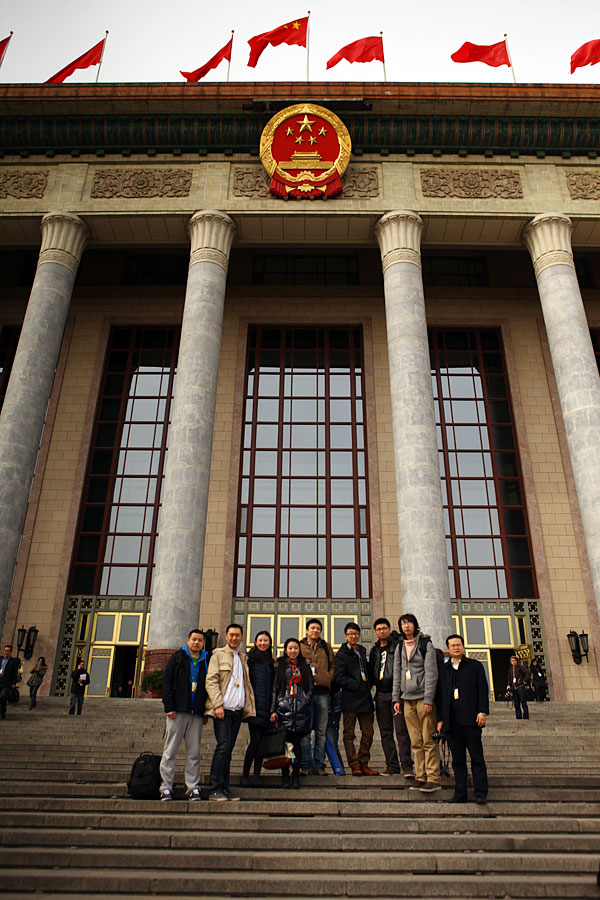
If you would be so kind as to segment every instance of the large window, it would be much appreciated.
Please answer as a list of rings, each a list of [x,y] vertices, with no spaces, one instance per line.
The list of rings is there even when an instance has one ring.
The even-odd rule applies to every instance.
[[[508,383],[499,329],[478,330],[430,329],[433,388],[437,421],[440,468],[446,520],[447,549],[451,597],[459,599],[534,598],[537,594],[521,475]]]
[[[151,594],[155,543],[158,531],[162,482],[167,446],[167,436],[176,367],[179,333],[177,328],[121,327],[113,330],[110,337],[86,480],[70,586],[71,594],[130,595],[146,596]]]
[[[263,326],[250,328],[246,372],[234,595],[241,598],[365,598],[371,597],[367,470],[365,438],[364,383],[361,328],[355,327],[284,328]]]
[[[0,409],[2,408],[16,351],[20,333],[20,326],[1,325],[0,328]]]

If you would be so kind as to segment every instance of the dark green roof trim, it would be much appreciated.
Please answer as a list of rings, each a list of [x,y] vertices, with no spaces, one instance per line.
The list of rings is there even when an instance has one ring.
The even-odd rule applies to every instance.
[[[156,114],[75,116],[3,116],[0,120],[0,146],[4,154],[34,155],[51,151],[56,153],[93,152],[119,153],[125,148],[133,152],[173,152],[174,147],[181,152],[238,153],[257,153],[262,130],[271,115],[250,113],[234,115],[160,115]],[[471,115],[390,115],[355,113],[342,116],[356,149],[365,153],[404,153],[408,150],[427,153],[435,150],[454,155],[461,150],[470,153],[484,153],[487,149],[500,154],[514,151],[524,154],[564,155],[564,151],[582,155],[598,150],[600,143],[600,117],[475,116]]]

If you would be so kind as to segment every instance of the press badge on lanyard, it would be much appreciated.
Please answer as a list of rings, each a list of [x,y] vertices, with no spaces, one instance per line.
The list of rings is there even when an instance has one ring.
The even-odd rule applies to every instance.
[[[453,697],[454,695],[454,700],[458,700],[459,698],[459,689],[455,687]]]
[[[409,681],[412,679],[411,673],[409,669],[407,669],[406,672],[406,680]]]
[[[192,685],[191,686],[192,692],[196,692],[197,688],[197,683],[196,681],[192,681]]]

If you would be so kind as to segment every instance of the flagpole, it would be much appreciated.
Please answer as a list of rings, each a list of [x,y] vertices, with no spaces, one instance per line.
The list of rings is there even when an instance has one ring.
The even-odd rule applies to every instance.
[[[5,45],[4,50],[0,59],[0,66],[1,68],[3,62],[11,39],[13,34],[13,32],[11,29],[8,40]]]
[[[504,38],[507,54],[509,61],[513,79],[514,87],[517,83],[513,64],[510,52],[507,38],[507,34],[504,34]]]
[[[230,79],[230,75],[231,57],[232,53],[231,51],[230,56],[228,63],[227,78],[227,82],[228,84]],[[232,50],[233,48],[233,41],[234,31],[233,28],[231,32],[232,38]]]
[[[387,82],[386,70],[385,61],[385,55],[383,52],[383,61],[382,59],[384,78],[384,82]],[[379,31],[382,39],[382,51],[383,49],[383,31]]]
[[[98,84],[99,76],[103,60],[106,44],[107,38],[109,33],[108,29],[105,33],[105,38],[103,44],[101,58],[98,67],[97,75],[95,81]]]
[[[307,74],[306,79],[309,83],[309,50],[310,28],[310,10],[308,10],[307,33]]]

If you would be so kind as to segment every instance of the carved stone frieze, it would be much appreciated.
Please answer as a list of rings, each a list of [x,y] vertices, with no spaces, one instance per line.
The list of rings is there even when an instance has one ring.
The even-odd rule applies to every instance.
[[[185,197],[189,195],[192,181],[192,170],[179,168],[152,168],[138,169],[112,168],[95,172],[91,193],[91,198],[134,198]]]
[[[439,167],[437,168],[421,169],[421,183],[424,196],[441,198],[450,197],[473,199],[497,198],[506,199],[519,199],[523,197],[523,190],[519,172],[515,170],[501,169],[478,169],[468,168],[451,169]]]
[[[600,173],[594,172],[583,172],[581,173],[567,173],[566,175],[569,192],[572,199],[595,200],[600,199]]]
[[[343,196],[347,198],[374,198],[379,196],[379,184],[378,171],[376,166],[362,166],[350,165],[347,170],[343,179]]]
[[[262,166],[249,166],[245,167],[235,167],[233,171],[233,177],[232,192],[234,197],[259,198],[265,198],[269,196],[270,192],[269,188],[270,182],[269,178]]]
[[[0,169],[0,198],[14,197],[19,199],[36,198],[42,198],[46,190],[48,178],[48,170],[41,170],[37,169],[22,171],[24,170],[16,171],[12,169]]]

